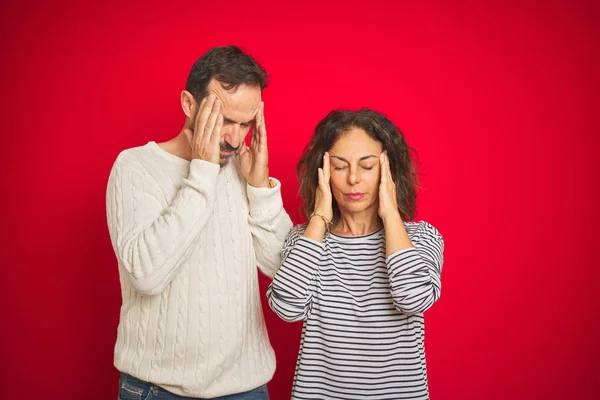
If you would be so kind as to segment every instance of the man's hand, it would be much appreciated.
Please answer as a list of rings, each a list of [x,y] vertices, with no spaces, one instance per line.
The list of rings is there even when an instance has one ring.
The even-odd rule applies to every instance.
[[[220,113],[221,105],[221,101],[211,94],[203,99],[199,107],[194,124],[194,130],[188,129],[184,131],[189,143],[190,153],[192,159],[199,159],[218,164],[220,163],[220,141],[221,131],[223,124],[223,117]]]
[[[264,103],[261,102],[256,114],[255,121],[252,130],[251,144],[249,148],[243,142],[239,154],[241,173],[249,184],[254,187],[269,187],[268,155],[267,142],[267,136],[264,118]]]

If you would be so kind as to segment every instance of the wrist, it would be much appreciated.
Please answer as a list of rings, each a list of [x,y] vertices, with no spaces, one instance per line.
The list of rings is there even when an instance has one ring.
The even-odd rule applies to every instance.
[[[392,212],[388,213],[381,217],[384,227],[393,224],[401,223],[403,222],[399,212],[397,210]]]
[[[262,180],[258,183],[251,182],[249,181],[250,186],[260,188],[272,188],[276,186],[276,184],[273,180],[269,179],[265,179],[267,180]]]
[[[310,215],[309,220],[309,224],[313,222],[315,220],[320,221],[319,225],[322,226],[323,230],[329,233],[330,229],[330,227],[332,224],[331,220],[326,216],[324,214],[316,212],[314,212]]]

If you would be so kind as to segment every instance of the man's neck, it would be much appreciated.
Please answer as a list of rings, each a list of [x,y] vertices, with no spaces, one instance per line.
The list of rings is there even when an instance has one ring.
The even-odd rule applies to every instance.
[[[158,143],[158,146],[165,151],[178,157],[189,161],[191,158],[188,139],[187,138],[182,130],[179,135],[168,141],[164,142]]]

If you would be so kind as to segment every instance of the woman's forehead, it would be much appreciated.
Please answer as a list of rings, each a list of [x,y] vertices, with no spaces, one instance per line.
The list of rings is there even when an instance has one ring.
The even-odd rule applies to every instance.
[[[352,129],[342,134],[336,141],[330,150],[331,154],[346,158],[345,156],[358,156],[358,158],[369,154],[378,155],[382,150],[382,144],[378,141],[370,137],[364,130],[357,128],[352,128]]]

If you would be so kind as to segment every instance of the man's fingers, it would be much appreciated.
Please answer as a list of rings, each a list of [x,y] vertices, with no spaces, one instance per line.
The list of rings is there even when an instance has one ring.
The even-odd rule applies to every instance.
[[[193,131],[191,129],[187,128],[184,131],[184,133],[190,144],[192,143],[193,133]]]
[[[206,124],[204,128],[204,142],[207,146],[214,142],[210,139],[214,138],[215,128],[217,120],[220,115],[220,107],[221,103],[219,99],[215,99],[212,109],[207,119]]]
[[[210,95],[202,108],[199,112],[197,119],[196,128],[196,133],[198,140],[204,140],[205,133],[205,129],[208,119],[211,114],[214,103],[216,99],[214,95]]]
[[[250,146],[253,150],[254,149],[260,148],[261,142],[260,138],[261,134],[261,127],[263,124],[261,109],[261,105],[259,105],[255,117],[254,123],[252,129],[251,141]]]
[[[264,115],[264,102],[261,102],[261,105],[259,106],[258,115],[260,122],[258,125],[258,129],[259,147],[260,148],[262,149],[266,147],[267,143],[267,139],[266,126]]]
[[[215,125],[213,129],[209,145],[213,152],[219,153],[220,158],[220,144],[221,132],[223,124],[223,115],[219,113],[217,116]]]
[[[193,127],[193,133],[198,132],[200,117],[201,113],[204,108],[207,101],[207,97],[205,97],[198,106],[195,111],[194,120],[192,121]]]

